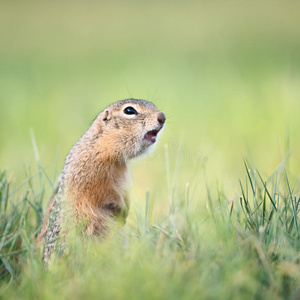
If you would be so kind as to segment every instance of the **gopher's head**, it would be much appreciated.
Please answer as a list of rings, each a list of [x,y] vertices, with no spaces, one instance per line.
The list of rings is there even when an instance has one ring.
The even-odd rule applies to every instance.
[[[157,109],[153,103],[143,100],[129,99],[125,100],[119,101],[111,105],[99,114],[94,123],[95,126],[101,130],[101,146],[102,151],[110,156],[123,157],[121,158],[130,159],[136,157],[146,152],[156,141],[158,135],[164,126],[166,119],[165,114]]]

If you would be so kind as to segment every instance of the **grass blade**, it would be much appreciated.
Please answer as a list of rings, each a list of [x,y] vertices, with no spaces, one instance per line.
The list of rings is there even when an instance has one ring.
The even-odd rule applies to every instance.
[[[293,214],[294,222],[297,236],[298,240],[300,238],[299,235],[299,231],[298,227],[297,216],[294,205],[293,200],[293,199],[289,183],[287,175],[285,170],[284,170],[286,182],[288,189],[289,193],[289,197],[291,204]]]

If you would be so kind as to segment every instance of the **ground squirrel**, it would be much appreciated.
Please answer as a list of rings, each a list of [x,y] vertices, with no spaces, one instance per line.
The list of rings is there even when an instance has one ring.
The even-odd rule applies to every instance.
[[[109,106],[97,116],[88,130],[71,149],[65,161],[65,165],[60,177],[57,189],[48,206],[39,238],[39,244],[43,239],[45,243],[43,260],[48,265],[58,237],[64,223],[75,225],[85,220],[84,232],[99,236],[103,235],[107,229],[110,219],[118,218],[126,220],[129,207],[129,202],[126,196],[126,187],[127,167],[129,160],[146,152],[155,142],[158,134],[163,127],[166,119],[165,114],[157,109],[153,103],[143,100],[130,99],[117,102]]]

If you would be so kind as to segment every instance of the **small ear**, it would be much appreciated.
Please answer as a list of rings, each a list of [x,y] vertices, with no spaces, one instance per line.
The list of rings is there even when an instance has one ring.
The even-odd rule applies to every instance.
[[[107,109],[104,113],[103,121],[107,121],[111,120],[111,115],[109,111]]]

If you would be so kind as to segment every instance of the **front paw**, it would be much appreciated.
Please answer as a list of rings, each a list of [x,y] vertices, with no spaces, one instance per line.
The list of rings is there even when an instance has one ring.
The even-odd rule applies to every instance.
[[[117,216],[120,215],[122,210],[120,206],[115,203],[110,203],[105,205],[104,205],[103,209],[109,213],[109,214],[113,216]]]
[[[126,219],[128,215],[128,209],[126,208],[124,208],[119,205],[115,203],[108,203],[110,204],[106,204],[103,208],[110,216],[115,218],[118,221],[124,225],[126,223]]]

